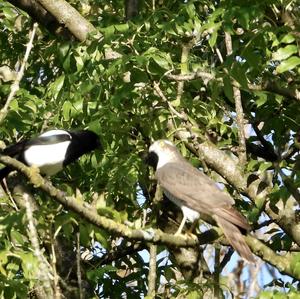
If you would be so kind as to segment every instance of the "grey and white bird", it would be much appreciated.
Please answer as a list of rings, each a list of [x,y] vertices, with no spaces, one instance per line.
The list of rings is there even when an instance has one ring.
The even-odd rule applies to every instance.
[[[183,213],[183,219],[176,234],[181,233],[186,220],[194,222],[203,214],[211,216],[222,230],[232,247],[245,259],[254,263],[254,258],[240,230],[249,231],[250,227],[245,218],[233,207],[234,201],[228,194],[218,188],[213,180],[191,165],[179,152],[173,143],[167,140],[157,140],[149,147],[148,163],[156,168],[155,177],[159,184],[162,188],[165,195],[173,202],[180,207]]]
[[[45,132],[38,136],[31,139],[23,140],[4,149],[0,154],[9,156],[15,158],[20,161],[29,166],[33,166],[38,167],[41,173],[50,176],[55,174],[60,171],[66,166],[76,160],[84,154],[101,147],[99,136],[95,133],[89,130],[68,131],[68,130],[57,129]],[[13,169],[7,166],[0,170],[0,181],[10,173]]]

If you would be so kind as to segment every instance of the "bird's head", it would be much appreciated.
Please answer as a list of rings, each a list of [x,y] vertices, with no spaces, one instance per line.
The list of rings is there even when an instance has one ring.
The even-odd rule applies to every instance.
[[[177,149],[173,143],[168,140],[164,140],[162,139],[154,142],[149,148],[149,153],[147,159],[147,163],[155,168],[157,168],[161,167],[167,163],[172,162],[177,155],[178,153]]]
[[[93,150],[98,149],[102,150],[102,145],[100,141],[100,139],[98,135],[92,131],[88,130],[79,130],[81,131],[76,131],[72,132],[72,135],[77,137],[77,140],[80,140],[81,144],[80,145],[84,150],[84,152],[88,152]]]

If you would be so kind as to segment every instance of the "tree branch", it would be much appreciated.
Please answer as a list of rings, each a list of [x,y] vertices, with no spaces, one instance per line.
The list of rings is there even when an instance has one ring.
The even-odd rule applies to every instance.
[[[248,91],[258,91],[275,93],[283,96],[289,99],[293,100],[300,101],[300,91],[297,89],[292,90],[291,88],[286,88],[278,86],[277,82],[271,81],[266,81],[265,83],[259,84],[253,84],[249,83],[246,89],[241,86],[238,82],[233,82],[233,86]],[[177,75],[170,73],[166,75],[167,78],[172,80],[179,81],[188,81],[198,79],[202,79],[205,83],[205,81],[214,80],[218,81],[221,84],[223,84],[222,78],[217,78],[216,75],[208,72],[198,70],[192,73],[182,75],[182,74]]]
[[[82,17],[80,13],[67,2],[64,0],[37,0],[44,8],[47,11],[56,19],[58,23],[64,26],[80,41],[85,41],[87,37],[91,32],[95,31],[95,27],[83,17]]]
[[[16,169],[26,176],[35,187],[44,191],[65,207],[73,211],[83,218],[97,227],[106,229],[112,233],[122,236],[127,239],[136,240],[157,244],[164,244],[171,247],[193,247],[209,243],[222,234],[220,229],[213,230],[213,234],[206,232],[199,235],[199,238],[193,235],[178,235],[175,239],[173,234],[167,234],[155,229],[142,230],[136,229],[131,229],[125,225],[114,221],[105,217],[98,215],[95,210],[84,201],[83,198],[73,197],[66,197],[62,191],[54,187],[50,182],[43,178],[35,168],[28,167],[17,160],[7,156],[0,156],[0,162]],[[278,261],[280,265],[274,264],[280,271],[299,279],[300,279],[300,274],[293,272],[290,266],[291,259],[290,255],[284,257],[277,255],[269,248],[261,242],[253,237],[249,236],[245,238],[248,244],[255,254],[256,252],[266,261],[272,264]],[[255,244],[258,244],[256,248]]]
[[[140,242],[136,242],[130,246],[124,246],[124,244],[122,244],[112,251],[107,253],[101,257],[95,259],[95,267],[96,267],[112,263],[112,262],[122,258],[128,255],[131,255],[137,252],[147,248],[146,245]]]
[[[0,156],[0,162],[6,165],[10,166],[24,174],[35,187],[39,188],[48,194],[65,207],[75,212],[89,222],[98,227],[106,229],[111,232],[129,239],[150,242],[156,244],[163,244],[171,246],[180,246],[187,247],[199,245],[199,242],[195,236],[188,236],[184,235],[178,236],[175,240],[173,234],[166,234],[158,230],[151,229],[147,230],[131,229],[125,225],[114,221],[103,216],[99,216],[96,212],[96,210],[86,203],[83,199],[79,200],[78,197],[68,197],[60,190],[54,187],[51,182],[43,178],[35,168],[28,167],[19,161],[8,156]]]
[[[246,237],[247,243],[251,249],[251,250],[255,250],[258,256],[259,256],[270,264],[277,268],[280,272],[285,273],[294,277],[292,266],[293,253],[288,253],[284,256],[280,255],[278,255],[271,249],[262,242],[252,236],[249,235]],[[268,260],[265,259],[266,256],[269,256]]]
[[[83,299],[84,298],[83,295],[82,281],[81,272],[81,261],[80,238],[80,234],[78,231],[76,234],[76,259],[77,277],[79,293],[79,299]]]
[[[195,140],[198,138],[203,140],[202,136],[198,137],[198,134],[199,128],[195,128],[194,134],[197,138],[193,138],[193,142],[189,142],[187,138],[192,138],[192,135],[188,129],[178,127],[174,134],[176,138],[185,142],[188,149],[200,158],[204,160],[208,165],[223,177],[229,183],[237,189],[241,193],[246,195],[259,206],[263,206],[267,214],[300,246],[300,224],[295,219],[295,212],[291,211],[285,215],[280,215],[274,212],[270,206],[271,205],[261,205],[262,202],[266,203],[268,197],[272,190],[272,187],[255,175],[244,174],[240,168],[236,160],[235,160],[225,152],[224,152],[219,149],[212,143],[208,141],[204,141],[200,143]],[[170,121],[168,124],[168,129],[174,132],[175,129]]]
[[[25,55],[24,56],[20,69],[17,73],[16,77],[12,85],[11,86],[11,90],[9,94],[6,102],[3,108],[1,109],[0,114],[0,124],[3,122],[7,115],[8,114],[9,106],[18,90],[19,90],[19,85],[24,75],[24,71],[29,57],[30,52],[33,46],[33,42],[35,34],[37,27],[37,23],[34,23],[33,28],[29,35],[29,41],[26,47]]]
[[[169,108],[171,113],[179,118],[183,120],[186,120],[186,116],[182,113],[179,113],[172,105],[165,96],[160,88],[159,83],[155,82],[153,82],[153,86],[155,90],[162,100],[167,104]]]
[[[33,0],[8,0],[11,4],[18,8],[19,8],[27,13],[32,19],[40,24],[52,33],[56,35],[61,35],[67,38],[68,39],[70,39],[72,35],[70,31],[69,31],[59,23],[57,21],[52,14],[51,14],[38,3],[37,1]]]
[[[130,20],[131,19],[138,15],[139,11],[139,0],[125,0],[125,14],[126,20]]]
[[[233,95],[235,103],[236,119],[237,126],[238,128],[239,150],[238,154],[241,166],[242,166],[243,168],[247,161],[246,148],[245,134],[244,125],[245,124],[244,115],[242,104],[241,95],[240,89],[233,84]],[[227,32],[225,32],[225,43],[227,51],[227,55],[232,55],[233,51],[232,50],[232,40],[230,34]],[[233,78],[232,82],[237,83]]]
[[[153,244],[150,244],[150,255],[149,264],[148,283],[148,289],[147,296],[149,296],[149,298],[155,298],[156,288],[156,275],[157,267],[156,263],[157,251],[157,245]]]
[[[39,299],[43,299],[52,298],[54,294],[51,281],[53,274],[51,273],[45,258],[40,248],[37,231],[34,223],[33,210],[27,193],[23,193],[23,198],[25,205],[28,224],[28,228],[27,230],[29,239],[35,255],[38,261],[39,265],[36,275],[37,280],[41,283],[35,286],[39,289],[37,293]]]

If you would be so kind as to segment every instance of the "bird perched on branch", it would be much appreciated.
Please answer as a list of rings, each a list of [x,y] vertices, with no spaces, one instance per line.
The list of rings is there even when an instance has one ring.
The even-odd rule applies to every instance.
[[[254,258],[240,230],[249,231],[250,227],[245,218],[233,207],[234,201],[228,194],[220,190],[210,178],[187,162],[178,151],[174,144],[167,140],[157,140],[149,147],[148,163],[156,168],[155,177],[162,188],[165,195],[173,202],[180,207],[183,213],[183,219],[176,234],[180,234],[187,219],[188,220],[194,222],[200,217],[201,213],[211,216],[222,230],[232,247],[245,259],[254,263]]]
[[[31,139],[24,140],[9,146],[2,151],[0,155],[7,155],[20,161],[29,166],[34,166],[39,168],[41,173],[50,176],[55,174],[60,171],[66,166],[85,154],[97,148],[101,148],[99,137],[96,133],[88,130],[71,131],[59,129],[57,130],[52,130],[45,132],[38,136]],[[13,169],[8,166],[0,169],[0,181],[10,173]]]

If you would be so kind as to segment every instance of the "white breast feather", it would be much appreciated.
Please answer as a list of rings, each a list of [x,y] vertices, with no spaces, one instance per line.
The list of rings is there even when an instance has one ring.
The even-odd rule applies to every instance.
[[[167,152],[160,152],[159,155],[158,163],[157,165],[157,169],[158,169],[164,166],[164,165],[173,161],[173,155]]]
[[[194,222],[196,220],[200,218],[200,213],[194,210],[189,208],[189,207],[182,205],[180,206],[183,213],[190,222]]]
[[[34,145],[29,147],[24,153],[24,157],[27,164],[31,166],[35,166],[39,168],[41,172],[47,175],[52,175],[60,171],[63,167],[63,160],[64,162],[66,152],[71,141],[65,141],[56,144],[44,145]]]

